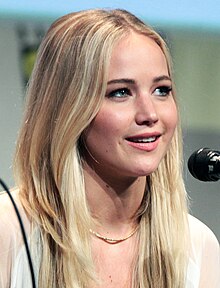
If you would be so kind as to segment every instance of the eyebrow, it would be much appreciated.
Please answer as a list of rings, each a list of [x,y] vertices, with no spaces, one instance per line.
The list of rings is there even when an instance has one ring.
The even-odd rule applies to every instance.
[[[108,81],[107,85],[108,83],[108,85],[111,84],[120,83],[135,84],[135,80],[126,78],[121,78],[123,79],[115,79]]]
[[[123,83],[130,84],[135,84],[135,80],[127,78],[123,78],[119,79],[115,79],[108,81],[107,85],[108,83],[108,85],[111,84]],[[169,76],[165,75],[161,75],[161,76],[156,77],[153,79],[153,83],[157,83],[161,81],[166,80],[171,81],[171,78]]]
[[[155,77],[153,80],[154,84],[155,83],[165,80],[172,81],[170,77],[166,75],[161,75],[163,76]]]

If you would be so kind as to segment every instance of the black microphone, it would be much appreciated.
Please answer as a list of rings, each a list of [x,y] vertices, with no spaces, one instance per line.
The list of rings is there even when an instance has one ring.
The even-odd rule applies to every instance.
[[[188,161],[188,168],[193,177],[201,181],[216,181],[220,179],[220,151],[213,150],[208,148],[201,148],[193,153],[190,157]]]

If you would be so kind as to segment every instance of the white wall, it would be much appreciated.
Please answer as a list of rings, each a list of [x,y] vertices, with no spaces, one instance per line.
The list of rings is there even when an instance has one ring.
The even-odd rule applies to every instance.
[[[13,23],[6,23],[0,22],[0,92],[0,177],[6,181],[11,185],[13,182],[11,167],[17,132],[21,118],[23,99],[23,90],[20,71],[19,62],[18,40],[15,31],[15,27]]]
[[[172,32],[168,32],[168,36],[170,41],[174,64],[174,72],[178,93],[180,99],[183,124],[186,129],[193,129],[201,131],[212,131],[220,134],[220,115],[219,111],[220,103],[220,59],[219,55],[220,51],[220,31],[214,33],[200,29],[202,30],[186,31],[176,30]],[[220,146],[220,142],[215,144]]]

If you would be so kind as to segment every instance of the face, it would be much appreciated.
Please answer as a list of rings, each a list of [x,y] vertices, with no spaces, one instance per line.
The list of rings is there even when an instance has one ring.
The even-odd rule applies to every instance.
[[[113,177],[136,177],[148,175],[155,171],[168,148],[175,130],[177,122],[177,112],[175,103],[172,94],[172,84],[169,75],[165,57],[160,48],[155,42],[146,36],[133,33],[128,38],[124,39],[115,47],[111,58],[106,95],[100,110],[88,129],[85,134],[85,142],[89,153],[86,154],[87,162],[105,176]]]

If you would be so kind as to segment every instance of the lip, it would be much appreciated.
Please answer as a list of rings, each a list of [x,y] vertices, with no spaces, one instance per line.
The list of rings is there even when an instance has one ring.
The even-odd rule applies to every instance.
[[[159,143],[161,135],[162,134],[158,132],[154,132],[152,133],[146,133],[134,135],[125,138],[126,142],[127,140],[128,145],[134,148],[148,152],[154,151],[157,147]],[[142,138],[157,138],[152,142],[133,142],[128,139],[140,139]]]

